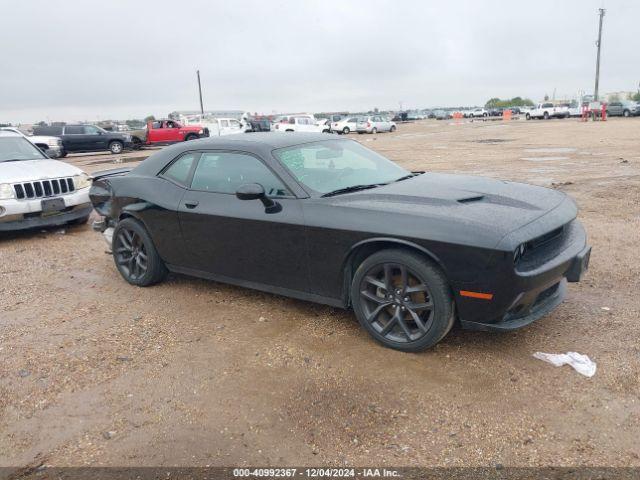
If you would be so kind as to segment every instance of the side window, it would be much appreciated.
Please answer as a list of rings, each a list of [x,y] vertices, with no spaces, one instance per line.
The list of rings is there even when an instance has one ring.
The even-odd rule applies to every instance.
[[[186,186],[192,166],[198,155],[197,153],[186,153],[180,157],[167,167],[160,175],[182,185]]]
[[[152,129],[158,129],[162,128],[162,122],[158,121],[156,121],[152,123]]]
[[[222,128],[226,128],[230,125],[229,124],[228,120],[220,120],[220,125]]]
[[[240,122],[232,119],[232,120],[229,121],[231,126],[231,127],[235,128],[239,128],[240,126]]]
[[[84,129],[84,133],[87,134],[92,135],[96,135],[98,134],[98,130],[96,127],[92,126],[85,126]]]
[[[260,183],[268,196],[285,196],[290,194],[280,180],[257,158],[247,154],[224,152],[204,152],[201,157],[196,168],[191,186],[193,190],[230,194],[235,194],[239,186],[249,183]]]
[[[84,132],[84,127],[82,126],[66,126],[64,132],[67,135],[74,135],[83,134]]]

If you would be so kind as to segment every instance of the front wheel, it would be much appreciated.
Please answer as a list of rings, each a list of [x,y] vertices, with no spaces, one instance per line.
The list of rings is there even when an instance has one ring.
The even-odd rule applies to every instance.
[[[425,258],[412,252],[392,249],[380,251],[367,258],[358,268],[352,281],[351,296],[354,311],[361,325],[377,341],[386,347],[409,352],[417,352],[435,345],[449,332],[454,322],[454,306],[448,283],[440,269]]]
[[[124,146],[122,142],[118,141],[112,141],[109,145],[109,149],[112,154],[119,154],[123,152]]]
[[[132,218],[126,218],[118,223],[113,233],[112,248],[113,255],[116,266],[123,278],[130,284],[140,286],[148,286],[162,281],[167,274],[167,270],[155,247],[149,234],[143,225],[138,221]]]
[[[544,120],[548,120],[550,117],[549,118],[549,114],[548,112],[544,112],[543,115]]]
[[[346,135],[350,133],[350,128],[346,126],[345,126],[342,131],[342,133]]]
[[[376,127],[374,127],[371,132],[373,134],[377,134],[377,132],[378,132]]]
[[[396,130],[396,126],[394,125],[393,124],[390,128],[390,132],[395,132]]]
[[[624,110],[623,115],[625,117],[629,117],[630,115],[630,111],[628,110]]]
[[[194,134],[190,134],[185,137],[185,141],[191,141],[199,138],[198,137],[198,136]]]
[[[531,120],[531,116],[528,112],[525,116],[526,120]]]

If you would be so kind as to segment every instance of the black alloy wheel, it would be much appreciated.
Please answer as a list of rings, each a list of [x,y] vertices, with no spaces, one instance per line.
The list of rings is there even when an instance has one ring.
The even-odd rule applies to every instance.
[[[159,256],[148,233],[142,224],[132,218],[126,218],[118,223],[113,234],[112,247],[114,260],[119,271],[125,280],[133,285],[146,286],[162,281],[167,272],[166,267]]]
[[[390,250],[376,253],[364,261],[356,273],[352,288],[352,302],[357,316],[361,324],[374,338],[385,346],[406,351],[418,351],[432,346],[445,336],[453,324],[453,304],[446,280],[439,269],[420,256],[406,251]]]

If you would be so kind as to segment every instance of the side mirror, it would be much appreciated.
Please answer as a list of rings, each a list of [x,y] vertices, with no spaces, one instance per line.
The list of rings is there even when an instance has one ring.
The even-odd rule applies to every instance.
[[[282,210],[282,206],[277,202],[267,197],[263,186],[256,183],[252,183],[239,186],[236,192],[236,197],[240,200],[259,200],[263,203],[266,213],[277,213]]]

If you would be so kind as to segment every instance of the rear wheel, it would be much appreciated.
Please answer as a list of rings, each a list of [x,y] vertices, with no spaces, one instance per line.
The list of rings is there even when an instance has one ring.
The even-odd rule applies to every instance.
[[[372,255],[361,264],[354,275],[351,288],[351,297],[354,310],[360,323],[374,339],[385,346],[399,350],[413,352],[420,351],[435,345],[448,333],[454,323],[454,307],[448,283],[442,272],[428,260],[415,253],[395,249],[381,251]]]
[[[113,234],[112,248],[114,260],[117,268],[125,280],[131,284],[139,286],[148,286],[162,281],[167,273],[164,263],[158,254],[151,238],[144,226],[138,221],[132,218],[126,218],[118,223]]]
[[[624,110],[623,115],[625,117],[629,117],[630,115],[630,111],[628,110]],[[607,113],[608,115],[608,112]]]
[[[547,120],[551,117],[549,117],[549,113],[545,111],[543,114],[543,118],[546,120]]]
[[[371,132],[373,134],[377,134],[377,129],[378,128],[374,127]]]
[[[112,154],[118,154],[122,153],[124,147],[123,142],[115,140],[117,141],[112,141],[109,145],[109,149]]]
[[[396,126],[394,125],[393,124],[390,128],[390,132],[395,132],[396,130]]]
[[[185,137],[185,141],[189,141],[197,139],[199,137],[195,134],[189,134]]]
[[[526,120],[531,120],[531,116],[528,112],[525,116]]]
[[[347,126],[345,126],[342,131],[343,134],[349,134],[350,132],[350,128]]]

